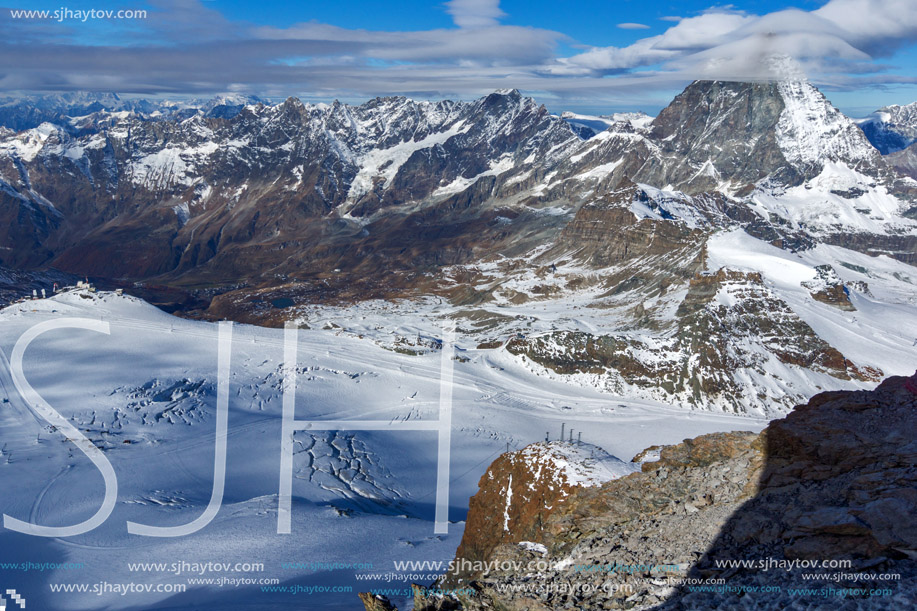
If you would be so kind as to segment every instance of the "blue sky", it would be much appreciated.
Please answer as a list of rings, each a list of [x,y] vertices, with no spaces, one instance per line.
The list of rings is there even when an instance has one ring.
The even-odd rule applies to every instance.
[[[800,0],[793,2],[750,0],[721,5],[701,1],[593,0],[566,3],[513,0],[377,1],[301,2],[234,0],[6,0],[0,12],[0,89],[7,92],[102,90],[141,95],[199,96],[232,91],[272,97],[295,95],[308,99],[358,101],[377,95],[406,95],[419,98],[473,98],[498,88],[517,87],[555,110],[598,112],[641,109],[654,114],[694,78],[755,80],[806,76],[848,114],[861,115],[886,104],[917,101],[917,2],[913,0]],[[10,9],[57,10],[64,7],[72,11],[146,9],[146,19],[14,19]]]

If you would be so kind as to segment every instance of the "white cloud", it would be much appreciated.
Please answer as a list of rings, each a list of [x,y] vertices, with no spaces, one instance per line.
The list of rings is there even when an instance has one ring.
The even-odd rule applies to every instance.
[[[709,12],[699,16],[682,19],[659,37],[655,48],[670,50],[691,51],[712,46],[727,39],[732,33],[755,20],[743,13],[731,12]]]
[[[253,31],[259,39],[288,41],[314,45],[346,45],[350,50],[349,54],[370,59],[398,62],[437,62],[456,63],[469,61],[485,65],[510,65],[546,62],[553,58],[556,40],[564,38],[562,34],[546,30],[513,26],[487,26],[407,32],[392,32],[349,29],[317,23],[304,23],[285,28],[261,27]]]
[[[844,39],[851,44],[875,57],[884,57],[889,55],[901,46],[917,39],[917,3],[912,0],[832,0],[812,14],[825,19],[838,27]]]
[[[725,7],[716,8],[693,17],[677,19],[677,23],[661,35],[645,38],[625,47],[601,47],[567,58],[560,58],[547,72],[551,74],[602,75],[656,65],[662,70],[688,78],[752,79],[783,77],[777,71],[788,64],[773,63],[774,57],[791,57],[794,67],[817,79],[838,81],[844,74],[868,71],[872,60],[890,55],[903,46],[917,41],[917,3],[913,0],[832,0],[816,11],[787,9],[759,16]],[[880,72],[884,67],[874,63],[873,72]]]
[[[640,23],[624,22],[626,23],[618,23],[617,26],[618,28],[628,30],[634,30],[649,29],[650,26]]]
[[[595,48],[570,58],[561,58],[553,65],[546,68],[546,73],[558,75],[598,75],[604,73],[620,72],[643,66],[648,66],[673,59],[677,56],[677,52],[658,48],[655,45],[661,37],[658,36],[641,40],[627,47],[620,48],[614,47]]]
[[[499,7],[499,0],[449,0],[446,4],[446,10],[453,18],[454,23],[461,28],[470,28],[487,27],[497,25],[499,21],[505,14]]]

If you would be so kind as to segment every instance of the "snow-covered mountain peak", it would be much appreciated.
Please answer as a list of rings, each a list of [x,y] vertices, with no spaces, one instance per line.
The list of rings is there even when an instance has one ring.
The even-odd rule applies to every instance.
[[[589,115],[565,111],[559,116],[567,122],[582,139],[588,139],[612,127],[620,128],[628,126],[636,131],[642,131],[646,129],[654,118],[642,112],[624,112],[605,115]]]
[[[210,99],[209,102],[212,106],[221,105],[246,105],[258,102],[262,100],[256,96],[247,95],[238,93],[229,93],[217,95]]]
[[[776,83],[784,106],[776,128],[777,142],[788,162],[795,168],[806,175],[820,170],[825,161],[842,161],[853,167],[864,168],[877,165],[879,156],[877,152],[854,122],[838,110],[812,84],[802,80],[789,80]]]
[[[863,121],[874,120],[898,124],[911,124],[917,121],[917,101],[903,105],[893,104],[880,108]]]
[[[755,82],[695,81],[652,121],[650,135],[665,151],[684,159],[686,163],[675,165],[672,161],[660,160],[656,176],[649,181],[658,185],[672,184],[693,191],[714,189],[732,193],[746,193],[756,185],[787,186],[798,185],[818,175],[826,162],[841,162],[862,173],[875,177],[882,175],[885,167],[878,153],[854,122],[841,113],[808,81],[798,78],[778,81]]]
[[[57,145],[70,139],[67,134],[60,126],[49,122],[45,122],[36,127],[16,134],[0,145],[0,151],[10,154],[23,161],[31,161],[42,152],[46,146]]]

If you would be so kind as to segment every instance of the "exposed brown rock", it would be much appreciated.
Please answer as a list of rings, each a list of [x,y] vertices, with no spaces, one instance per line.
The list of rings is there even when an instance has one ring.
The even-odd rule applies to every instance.
[[[563,464],[571,453],[589,454],[588,447],[608,457],[604,452],[587,444],[579,445],[562,441],[532,444],[521,450],[501,455],[488,469],[480,479],[478,492],[470,499],[468,516],[462,540],[456,553],[457,558],[474,562],[488,558],[496,547],[502,544],[541,540],[545,524],[553,513],[561,511],[565,501],[579,485],[568,480]],[[468,578],[474,574],[450,575],[450,583],[454,583],[455,577]]]
[[[639,219],[629,208],[631,202],[648,196],[636,185],[627,179],[616,189],[581,207],[562,233],[559,243],[575,250],[579,259],[585,260],[598,267],[605,267],[646,257],[666,256],[688,263],[696,259],[705,234],[703,230],[690,228],[680,223],[661,222],[650,219]],[[691,251],[693,256],[683,256]]]
[[[846,311],[855,311],[856,309],[850,301],[847,288],[841,281],[831,265],[821,265],[816,267],[816,277],[813,281],[803,282],[803,286],[809,289],[812,298],[817,301],[831,305]]]

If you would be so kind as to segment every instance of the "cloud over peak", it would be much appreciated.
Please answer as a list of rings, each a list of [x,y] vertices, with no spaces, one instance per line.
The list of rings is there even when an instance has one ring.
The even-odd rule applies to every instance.
[[[814,78],[844,79],[849,73],[859,73],[873,60],[888,56],[901,47],[917,42],[917,4],[911,0],[832,0],[814,12],[791,8],[762,15],[754,15],[728,7],[711,9],[696,16],[678,19],[676,24],[660,35],[642,39],[626,47],[597,47],[571,57],[559,58],[552,70],[552,74],[603,75],[657,65],[661,70],[694,78],[744,79],[781,78],[772,59],[776,57],[790,57],[797,61],[793,63]],[[877,64],[874,72],[879,72],[885,67]]]
[[[455,25],[430,29],[362,29],[312,21],[268,26],[229,20],[215,4],[192,0],[150,0],[149,19],[128,25],[108,24],[103,39],[80,40],[81,25],[11,19],[8,9],[0,10],[0,23],[5,35],[0,44],[0,86],[8,90],[52,90],[103,89],[134,93],[200,93],[233,90],[265,95],[296,95],[353,98],[390,94],[469,97],[511,86],[547,96],[618,100],[646,95],[647,91],[676,89],[693,79],[749,80],[807,76],[840,89],[887,83],[917,83],[914,75],[889,74],[885,60],[917,40],[917,3],[912,0],[831,0],[814,11],[790,8],[759,15],[725,6],[687,15],[662,17],[654,23],[667,26],[663,33],[645,36],[629,44],[585,47],[562,31],[508,24],[499,0],[431,0],[431,10],[446,10]],[[623,22],[608,31],[611,39],[625,36],[620,29],[639,33],[651,27],[639,22]],[[516,24],[526,15],[513,15]]]

